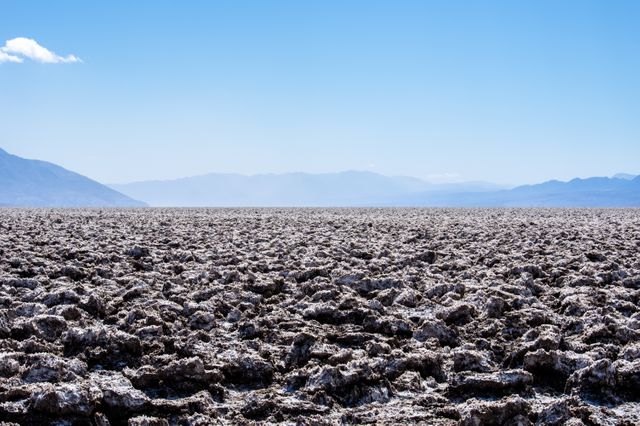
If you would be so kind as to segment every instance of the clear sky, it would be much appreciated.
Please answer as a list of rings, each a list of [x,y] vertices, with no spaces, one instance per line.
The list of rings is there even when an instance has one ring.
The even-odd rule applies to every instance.
[[[211,172],[260,173],[264,172],[365,170],[443,180],[484,180],[502,183],[523,183],[626,172],[640,173],[640,1],[485,1],[319,0],[137,1],[3,0],[0,6],[0,98],[0,147],[22,157],[46,159],[106,183],[181,177]]]

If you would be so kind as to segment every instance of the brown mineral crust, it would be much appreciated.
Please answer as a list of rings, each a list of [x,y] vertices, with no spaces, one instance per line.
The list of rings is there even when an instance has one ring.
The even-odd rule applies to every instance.
[[[230,209],[49,210],[5,209],[0,210],[0,421],[22,424],[164,425],[253,424],[384,424],[485,425],[640,424],[640,214],[639,210],[485,209]]]

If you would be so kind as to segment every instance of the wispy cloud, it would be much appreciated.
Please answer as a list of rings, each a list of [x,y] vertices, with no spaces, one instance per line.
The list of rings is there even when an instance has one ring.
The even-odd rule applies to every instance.
[[[21,63],[26,58],[42,63],[69,63],[82,62],[79,58],[73,55],[61,56],[40,45],[39,43],[32,39],[21,37],[7,40],[3,47],[0,47],[0,63],[5,62],[10,62]]]

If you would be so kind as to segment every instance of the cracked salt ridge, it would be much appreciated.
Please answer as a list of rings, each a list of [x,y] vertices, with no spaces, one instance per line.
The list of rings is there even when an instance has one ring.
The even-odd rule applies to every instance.
[[[312,424],[358,423],[499,424],[640,424],[640,316],[638,305],[640,282],[640,217],[637,210],[469,210],[230,209],[146,210],[0,210],[0,420],[25,424],[54,422],[139,425],[277,422]]]

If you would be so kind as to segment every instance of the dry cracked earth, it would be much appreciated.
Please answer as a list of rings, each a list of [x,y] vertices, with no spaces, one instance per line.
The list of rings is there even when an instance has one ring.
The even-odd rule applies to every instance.
[[[385,424],[640,425],[640,210],[428,210],[270,209],[0,210],[0,418],[5,424],[188,425],[274,423],[295,424]]]

